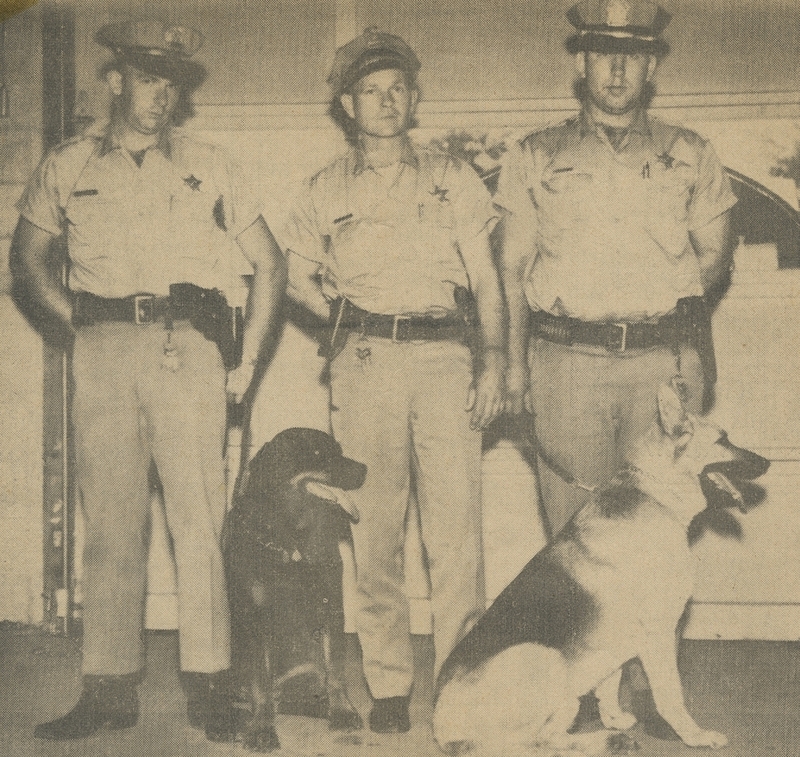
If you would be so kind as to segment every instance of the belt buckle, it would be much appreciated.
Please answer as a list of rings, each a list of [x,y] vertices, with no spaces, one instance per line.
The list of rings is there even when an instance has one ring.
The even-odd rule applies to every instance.
[[[133,297],[134,309],[134,322],[138,325],[146,325],[154,322],[155,318],[155,296],[149,294],[145,295],[136,295]]]
[[[628,323],[624,322],[610,324],[616,328],[621,329],[621,335],[619,339],[619,343],[617,345],[617,340],[609,341],[606,346],[607,350],[611,352],[623,352],[626,350],[627,342],[627,337]]]
[[[392,338],[392,342],[409,341],[410,337],[410,332],[411,316],[396,315],[393,317]],[[408,330],[407,334],[404,337],[399,334],[400,324],[402,323],[406,323]]]

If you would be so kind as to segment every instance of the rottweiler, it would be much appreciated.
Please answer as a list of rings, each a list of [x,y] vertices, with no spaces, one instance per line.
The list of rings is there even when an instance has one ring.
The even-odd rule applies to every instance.
[[[247,466],[246,480],[227,517],[223,540],[231,615],[233,674],[242,703],[241,710],[251,712],[240,728],[245,748],[263,753],[281,747],[275,725],[275,712],[327,718],[331,729],[359,729],[363,722],[347,696],[343,674],[345,646],[340,542],[350,539],[349,524],[358,520],[358,512],[346,492],[362,486],[367,466],[343,456],[341,447],[329,434],[310,428],[292,428],[282,431],[260,449]]]

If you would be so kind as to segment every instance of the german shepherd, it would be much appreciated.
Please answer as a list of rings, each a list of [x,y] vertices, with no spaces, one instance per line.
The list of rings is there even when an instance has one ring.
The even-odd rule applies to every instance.
[[[314,429],[292,428],[281,432],[255,455],[248,467],[249,476],[226,521],[224,548],[231,615],[233,671],[251,717],[241,730],[245,747],[264,753],[281,747],[275,725],[275,699],[279,712],[327,718],[333,730],[359,729],[363,721],[347,697],[344,681],[345,642],[342,597],[342,563],[338,542],[349,539],[349,521],[358,521],[358,512],[346,492],[363,485],[367,466],[344,457],[340,446],[330,435]]]
[[[717,748],[727,744],[725,735],[699,727],[686,709],[676,661],[677,627],[693,588],[693,563],[687,537],[691,522],[706,508],[736,505],[744,512],[764,493],[758,486],[735,480],[756,478],[767,472],[768,460],[730,444],[725,433],[704,419],[687,413],[675,389],[664,385],[658,391],[658,419],[640,441],[628,467],[578,512],[558,536],[531,560],[448,657],[438,677],[433,727],[437,743],[448,753],[575,755],[600,754],[610,748],[621,752],[636,745],[623,734],[611,735],[608,730],[574,734],[568,733],[579,709],[579,697],[595,690],[604,728],[625,731],[637,722],[634,716],[620,708],[618,694],[622,664],[638,656],[648,676],[657,710],[687,745]]]

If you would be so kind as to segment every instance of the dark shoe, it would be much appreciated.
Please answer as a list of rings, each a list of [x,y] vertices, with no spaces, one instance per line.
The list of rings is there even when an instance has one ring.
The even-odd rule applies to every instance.
[[[204,715],[204,727],[206,738],[214,742],[231,742],[235,740],[237,732],[236,721],[236,709],[234,705],[229,671],[224,671],[206,676],[206,691],[203,709]]]
[[[69,740],[86,738],[102,727],[113,729],[122,729],[132,727],[137,723],[139,705],[134,676],[85,676],[83,692],[76,706],[64,716],[53,721],[36,726],[33,735],[37,738],[52,740]]]
[[[205,727],[205,708],[208,689],[207,675],[198,673],[183,673],[181,676],[184,690],[187,700],[187,718],[190,726],[197,729],[203,730]]]
[[[410,731],[409,697],[392,697],[388,698],[375,699],[369,717],[370,730],[377,733],[402,733]]]

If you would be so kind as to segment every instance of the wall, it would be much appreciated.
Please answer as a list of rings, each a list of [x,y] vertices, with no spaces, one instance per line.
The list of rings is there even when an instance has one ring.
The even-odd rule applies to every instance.
[[[14,206],[40,156],[42,135],[41,112],[41,29],[39,12],[34,8],[6,21],[5,82],[8,88],[11,118],[0,120],[0,355],[0,431],[2,438],[0,445],[0,618],[30,623],[42,620],[42,503],[43,481],[42,454],[42,345],[40,339],[19,314],[9,295],[8,249],[17,218]]]

